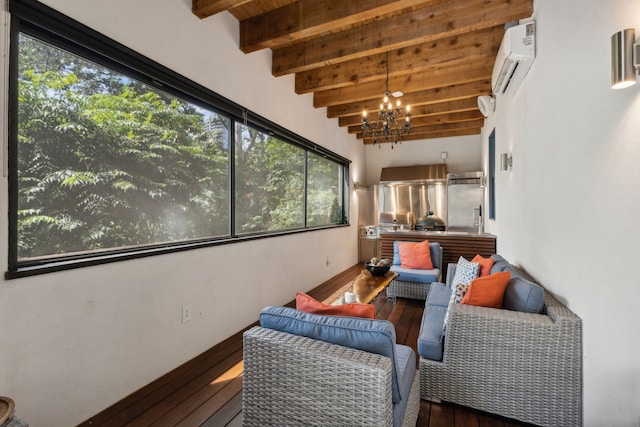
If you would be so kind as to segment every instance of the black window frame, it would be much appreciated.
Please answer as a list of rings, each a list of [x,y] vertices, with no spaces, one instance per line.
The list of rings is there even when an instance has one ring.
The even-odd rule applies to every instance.
[[[259,115],[199,84],[35,0],[9,0],[9,11],[11,15],[9,65],[8,153],[9,227],[8,270],[4,277],[10,279],[154,255],[194,249],[262,238],[266,238],[330,228],[349,226],[349,166],[351,161]],[[235,165],[234,158],[235,124],[231,126],[229,153],[229,236],[147,245],[136,248],[123,248],[79,254],[46,257],[26,262],[18,260],[17,246],[18,202],[18,116],[18,39],[21,32],[73,53],[197,105],[252,127],[303,149],[305,153],[305,167],[304,228],[235,235],[234,187]],[[342,219],[341,223],[308,228],[306,221],[306,161],[308,152],[313,152],[338,163],[343,170]]]

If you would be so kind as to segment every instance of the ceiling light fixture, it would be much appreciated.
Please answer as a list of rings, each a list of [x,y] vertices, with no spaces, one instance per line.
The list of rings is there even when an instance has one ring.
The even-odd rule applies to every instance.
[[[384,137],[387,142],[393,140],[394,144],[401,142],[402,135],[406,135],[410,133],[411,127],[411,121],[410,106],[406,105],[406,112],[401,106],[401,101],[398,99],[394,107],[391,98],[392,93],[389,90],[389,55],[387,51],[386,68],[386,89],[384,93],[383,102],[380,106],[377,121],[372,123],[368,118],[366,109],[363,111],[362,126],[362,131],[363,137],[371,137],[373,140],[373,145],[380,141],[378,139]],[[402,91],[396,91],[392,94],[397,97],[402,95]],[[394,148],[393,144],[390,148]]]

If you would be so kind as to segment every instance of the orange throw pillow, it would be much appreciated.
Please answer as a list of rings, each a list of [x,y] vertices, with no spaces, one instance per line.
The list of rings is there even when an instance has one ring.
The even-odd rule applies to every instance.
[[[297,310],[309,313],[316,314],[353,317],[358,317],[374,319],[376,318],[375,306],[371,304],[362,304],[358,303],[352,304],[332,305],[328,305],[318,301],[306,294],[298,292],[296,294],[296,306]]]
[[[463,304],[496,308],[502,308],[503,299],[506,288],[508,286],[511,276],[510,271],[505,271],[492,274],[488,276],[482,277],[475,279],[471,282],[467,292],[461,302]]]
[[[480,276],[478,277],[488,276],[494,263],[494,259],[490,257],[488,258],[484,258],[478,254],[470,261],[473,262],[478,263],[480,267]]]
[[[398,242],[398,249],[402,268],[417,269],[434,269],[431,258],[429,246],[429,241],[426,240],[420,243]]]

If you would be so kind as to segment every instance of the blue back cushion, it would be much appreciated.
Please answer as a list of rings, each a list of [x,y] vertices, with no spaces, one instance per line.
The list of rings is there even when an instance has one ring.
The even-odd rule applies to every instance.
[[[544,289],[540,286],[523,278],[517,277],[512,277],[505,291],[503,302],[503,308],[508,310],[541,314],[544,306]]]
[[[433,266],[437,269],[441,268],[440,264],[441,254],[441,248],[439,242],[430,242],[429,245],[431,258]],[[401,265],[398,243],[421,243],[414,241],[394,241],[393,247],[394,247],[393,265]]]
[[[262,327],[323,341],[384,356],[391,358],[392,374],[392,403],[400,402],[401,398],[397,377],[395,348],[396,340],[394,325],[390,321],[347,317],[319,315],[303,312],[287,307],[270,307],[263,308],[259,318]]]
[[[527,279],[518,269],[513,267],[509,262],[500,255],[495,254],[490,256],[495,260],[491,270],[492,274],[498,272],[509,271],[512,277],[505,291],[503,302],[503,308],[508,310],[541,314],[544,307],[544,288],[537,284]]]

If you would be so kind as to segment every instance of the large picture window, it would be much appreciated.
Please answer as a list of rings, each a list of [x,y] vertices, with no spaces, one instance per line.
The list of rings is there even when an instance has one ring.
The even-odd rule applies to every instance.
[[[236,234],[304,228],[304,176],[305,152],[300,148],[282,141],[268,134],[237,123],[236,128],[235,171],[235,210],[236,214],[235,229]]]
[[[10,123],[10,255],[7,278],[170,251],[346,224],[348,161],[272,123],[33,0],[12,0]],[[51,17],[45,24],[37,19],[44,15]]]
[[[341,201],[343,196],[343,169],[336,163],[314,153],[310,153],[307,162],[308,173],[307,188],[307,224],[314,226],[333,224],[339,224],[343,215]]]
[[[228,235],[228,147],[230,119],[192,104],[116,72],[21,33],[19,41],[18,112],[18,200],[17,235],[18,259],[154,244],[208,237]]]

